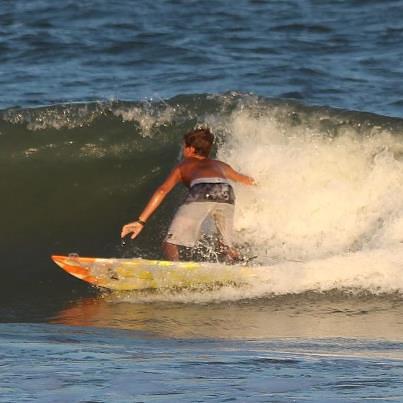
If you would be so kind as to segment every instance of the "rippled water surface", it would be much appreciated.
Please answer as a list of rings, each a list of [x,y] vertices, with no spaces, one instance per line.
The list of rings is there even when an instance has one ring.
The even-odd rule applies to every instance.
[[[225,342],[217,340],[171,340],[145,337],[141,334],[74,327],[39,325],[1,325],[0,349],[7,372],[0,368],[2,379],[2,395],[0,401],[20,400],[61,401],[184,401],[225,401],[229,400],[250,401],[310,401],[321,402],[324,398],[335,401],[349,401],[366,400],[399,401],[401,397],[403,366],[401,358],[395,359],[388,356],[401,352],[401,344],[349,340],[343,339],[309,340],[287,339],[268,341],[257,341]],[[386,354],[381,358],[374,355],[373,350],[384,349]],[[19,383],[15,383],[14,373],[19,373]],[[23,331],[28,336],[20,336]]]
[[[256,93],[272,97],[287,97],[317,104],[402,116],[403,89],[402,50],[403,29],[401,25],[403,6],[400,0],[372,1],[295,1],[183,1],[171,0],[132,2],[121,0],[114,3],[67,0],[63,2],[42,1],[26,2],[3,2],[0,9],[0,55],[2,62],[0,106],[32,105],[111,98],[125,99],[164,98],[184,93],[219,92],[233,90]]]
[[[403,1],[226,0],[212,1],[62,1],[0,1],[0,271],[0,401],[82,402],[205,401],[403,401],[403,156],[403,27]],[[258,186],[246,189],[236,185],[235,241],[245,254],[255,257],[248,279],[241,286],[169,288],[130,293],[110,293],[95,289],[61,271],[48,257],[53,254],[78,253],[82,256],[161,258],[160,244],[186,189],[175,188],[137,240],[122,246],[119,236],[121,226],[135,217],[178,159],[183,133],[198,125],[209,125],[218,138],[214,155],[257,179]]]

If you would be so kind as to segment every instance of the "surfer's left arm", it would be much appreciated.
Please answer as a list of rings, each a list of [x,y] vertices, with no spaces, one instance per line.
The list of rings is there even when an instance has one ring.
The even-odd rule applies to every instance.
[[[145,224],[149,218],[153,213],[159,206],[165,198],[168,193],[175,187],[177,183],[181,182],[182,180],[181,174],[179,166],[176,166],[161,186],[158,187],[137,220],[133,222],[127,224],[122,228],[121,235],[122,238],[131,233],[132,233],[131,238],[132,239],[136,238],[142,230]]]
[[[247,175],[245,175],[235,170],[229,165],[225,163],[221,163],[223,164],[224,172],[227,178],[235,182],[239,182],[245,185],[250,185],[248,186],[256,185],[256,183],[255,179]]]

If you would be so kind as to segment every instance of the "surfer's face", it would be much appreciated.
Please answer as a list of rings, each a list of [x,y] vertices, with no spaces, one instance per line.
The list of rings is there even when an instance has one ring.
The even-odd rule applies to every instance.
[[[195,151],[194,147],[190,146],[186,146],[184,143],[182,150],[183,156],[184,158],[188,158],[194,156],[195,152]]]

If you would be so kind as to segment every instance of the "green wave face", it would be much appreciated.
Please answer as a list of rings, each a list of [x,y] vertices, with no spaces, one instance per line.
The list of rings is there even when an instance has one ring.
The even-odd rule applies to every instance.
[[[0,191],[2,270],[8,278],[18,279],[22,270],[27,278],[40,272],[41,278],[49,279],[54,268],[49,261],[49,255],[76,252],[83,256],[101,256],[161,258],[160,246],[170,221],[186,190],[182,187],[176,188],[149,222],[139,238],[122,247],[119,236],[122,225],[136,218],[153,192],[179,159],[183,133],[197,126],[208,125],[216,134],[215,155],[238,169],[257,178],[258,186],[252,189],[236,186],[238,201],[235,226],[237,243],[255,256],[260,265],[289,261],[307,262],[351,253],[395,247],[403,238],[403,226],[400,218],[403,196],[403,167],[401,163],[403,120],[383,116],[304,105],[282,100],[260,98],[249,94],[226,93],[222,94],[183,95],[164,101],[91,103],[58,105],[31,109],[11,109],[0,112]]]

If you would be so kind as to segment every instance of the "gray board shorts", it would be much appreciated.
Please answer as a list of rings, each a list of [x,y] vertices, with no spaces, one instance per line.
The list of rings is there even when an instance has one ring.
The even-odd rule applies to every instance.
[[[192,181],[188,195],[184,203],[178,209],[169,228],[165,241],[177,245],[188,247],[194,247],[197,242],[200,238],[203,224],[208,218],[212,220],[218,231],[224,245],[230,246],[232,241],[235,195],[232,187],[224,178],[200,178]]]

